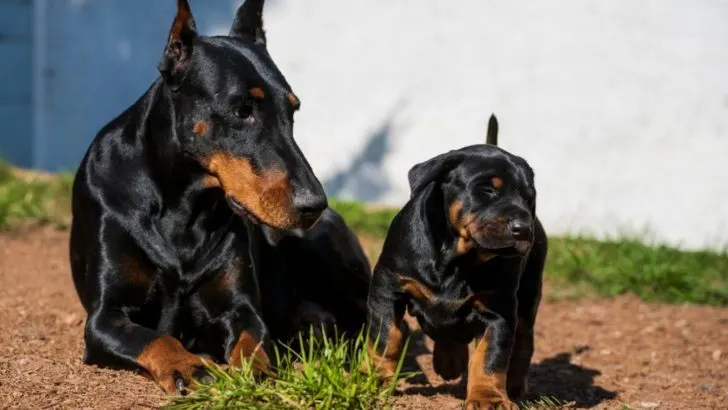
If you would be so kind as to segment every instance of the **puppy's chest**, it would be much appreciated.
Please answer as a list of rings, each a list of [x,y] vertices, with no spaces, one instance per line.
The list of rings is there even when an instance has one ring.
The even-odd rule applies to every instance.
[[[483,314],[487,308],[488,302],[484,292],[475,291],[468,282],[461,280],[436,283],[431,282],[427,284],[419,282],[420,288],[416,290],[409,286],[407,305],[408,312],[418,320],[419,324],[425,333],[435,340],[445,340],[456,341],[465,343],[471,340],[478,334],[484,331],[486,324],[486,320]]]

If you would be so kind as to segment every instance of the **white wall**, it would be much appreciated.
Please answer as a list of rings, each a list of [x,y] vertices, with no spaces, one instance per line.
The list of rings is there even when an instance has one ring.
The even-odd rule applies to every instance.
[[[270,52],[304,103],[297,117],[297,139],[330,193],[390,204],[402,204],[408,196],[406,174],[411,165],[447,150],[483,141],[488,114],[495,112],[501,121],[501,146],[528,159],[536,171],[540,216],[550,233],[581,232],[601,235],[650,231],[655,239],[689,247],[722,247],[728,244],[728,57],[728,2],[717,0],[526,0],[514,1],[498,0],[280,0],[269,3],[266,13]],[[371,136],[387,130],[366,147]]]

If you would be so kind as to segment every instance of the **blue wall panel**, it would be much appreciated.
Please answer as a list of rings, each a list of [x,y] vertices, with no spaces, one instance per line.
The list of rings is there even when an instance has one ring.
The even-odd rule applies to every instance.
[[[32,131],[31,124],[32,112],[30,104],[22,104],[4,105],[0,104],[0,124],[3,124],[2,131],[0,135],[0,158],[6,159],[17,165],[28,167],[32,166]]]
[[[36,24],[42,24],[44,42],[39,46],[44,48],[39,89],[35,96],[42,101],[36,106],[38,126],[35,166],[50,170],[74,170],[88,145],[101,127],[119,114],[141,96],[158,75],[156,66],[165,44],[167,35],[176,11],[176,0],[89,0],[83,1],[61,0],[38,0],[44,7]],[[207,33],[214,27],[230,26],[235,8],[242,1],[230,0],[190,0],[200,32]]]
[[[0,0],[0,34],[4,37],[29,37],[32,32],[31,11],[33,0]]]
[[[0,157],[5,158],[19,165],[26,166],[32,166],[32,153],[33,139],[31,93],[32,65],[32,2],[28,0],[0,0],[0,122],[2,129],[0,136]]]

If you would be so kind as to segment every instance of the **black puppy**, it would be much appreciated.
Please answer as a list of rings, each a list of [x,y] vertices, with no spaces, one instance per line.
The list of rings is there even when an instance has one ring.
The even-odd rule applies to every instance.
[[[241,357],[254,359],[259,371],[265,372],[269,363],[265,350],[259,348],[270,336],[261,314],[259,246],[264,239],[256,222],[283,229],[310,228],[328,205],[324,191],[292,137],[293,115],[299,108],[299,101],[267,52],[262,20],[263,0],[247,0],[238,11],[229,36],[199,37],[187,0],[178,0],[178,9],[159,68],[161,76],[137,102],[100,131],[82,161],[73,188],[73,221],[70,244],[71,265],[76,289],[88,315],[85,331],[85,363],[139,369],[156,381],[167,393],[184,392],[192,378],[203,375],[199,353],[223,363],[239,364]]]
[[[323,331],[329,332],[335,329],[350,336],[356,336],[366,322],[366,304],[371,274],[370,265],[357,237],[348,227],[340,215],[329,208],[324,212],[315,226],[307,231],[300,229],[284,231],[263,227],[268,244],[263,247],[263,264],[266,274],[261,277],[261,288],[264,295],[263,304],[264,316],[274,338],[280,340],[290,340],[299,331],[308,332],[312,325],[317,336]]]
[[[497,121],[492,116],[488,133],[488,145],[475,145],[446,153],[415,166],[409,172],[411,199],[394,219],[385,241],[382,254],[374,270],[368,302],[369,324],[372,330],[371,348],[379,334],[375,356],[383,377],[391,376],[399,359],[402,340],[401,323],[405,310],[417,318],[422,330],[435,341],[433,360],[435,371],[447,380],[457,378],[467,369],[467,389],[466,408],[513,408],[512,402],[524,393],[534,341],[533,329],[541,294],[542,273],[547,252],[547,238],[536,216],[534,173],[526,161],[497,147]],[[474,338],[477,344],[469,359],[468,344]]]

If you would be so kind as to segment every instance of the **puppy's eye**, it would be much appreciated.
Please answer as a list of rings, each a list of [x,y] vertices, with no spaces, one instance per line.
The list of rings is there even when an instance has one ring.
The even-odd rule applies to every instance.
[[[255,113],[255,107],[253,101],[248,100],[241,103],[234,111],[234,115],[238,118],[242,119],[245,123],[252,124],[255,122],[254,111]]]
[[[491,186],[488,186],[484,185],[480,190],[481,193],[487,196],[491,197],[497,195],[497,190]]]
[[[478,194],[482,195],[486,197],[491,197],[496,196],[498,192],[496,188],[490,184],[486,183],[483,183],[478,185],[476,190]]]

